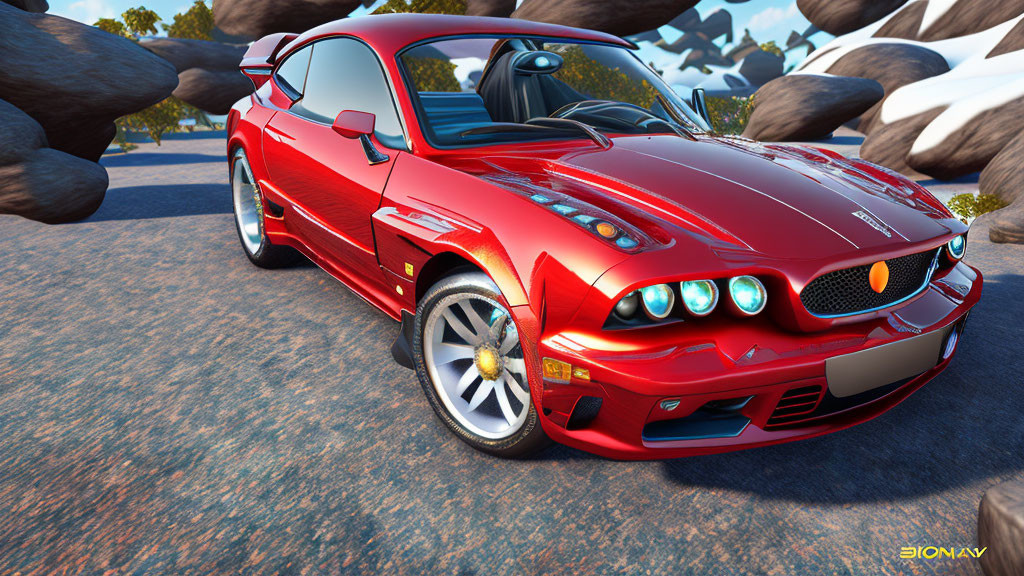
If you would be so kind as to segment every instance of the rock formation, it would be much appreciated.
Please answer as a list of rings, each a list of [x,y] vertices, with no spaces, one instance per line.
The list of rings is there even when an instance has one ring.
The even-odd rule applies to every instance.
[[[914,172],[907,163],[906,159],[918,134],[934,120],[944,110],[940,108],[927,111],[917,115],[891,123],[878,125],[865,139],[860,150],[861,157],[871,162],[882,165],[905,174],[910,174]]]
[[[1024,505],[1024,482],[1016,481],[997,485],[987,490],[980,504],[978,518],[978,545],[989,549],[978,559],[987,576],[1024,574]]]
[[[990,227],[990,239],[994,242],[1005,242],[1024,243],[1024,132],[1021,132],[991,160],[980,176],[980,193],[985,194],[992,194],[1013,205],[993,214],[993,221]]]
[[[47,147],[46,136],[41,126],[25,113],[7,102],[0,100],[0,191],[0,213],[13,214],[48,223],[67,222],[87,217],[97,209],[103,200],[108,183],[107,173],[100,165]]]
[[[511,15],[516,7],[516,0],[467,0],[467,4],[466,15],[473,16],[507,17]]]
[[[178,82],[172,65],[130,41],[61,17],[24,12],[0,3],[0,29],[4,30],[4,65],[0,67],[0,96],[35,119],[45,130],[50,147],[93,161],[98,160],[113,138],[115,131],[113,121],[120,116],[143,109],[162,100],[172,92]]]
[[[172,95],[200,109],[213,114],[226,114],[236,101],[252,92],[252,83],[239,71],[238,66],[246,50],[245,46],[197,40],[166,38],[142,40],[142,46],[173,64],[178,73],[179,84]]]
[[[22,10],[29,12],[44,13],[49,9],[48,2],[45,0],[1,0],[4,2]]]
[[[1020,186],[1021,144],[1009,142],[1024,130],[1024,84],[1018,76],[1024,71],[1024,0],[1002,2],[911,0],[907,2],[870,2],[878,11],[846,11],[848,7],[866,3],[857,1],[799,0],[798,5],[813,23],[827,30],[848,32],[820,48],[798,67],[799,72],[839,74],[878,80],[886,89],[886,98],[863,116],[857,127],[867,135],[860,153],[864,158],[903,172],[917,171],[939,179],[957,178],[981,170],[988,173],[983,190],[995,189],[1004,197],[1008,186]],[[1006,241],[1024,241],[1024,214],[1019,197],[1013,193],[1015,205],[998,212],[991,236]]]
[[[799,9],[809,21],[819,29],[834,35],[846,34],[872,23],[889,14],[907,2],[907,0],[797,0],[797,5]]]
[[[857,48],[843,56],[827,69],[827,73],[834,75],[867,78],[877,81],[881,84],[887,96],[900,87],[947,72],[949,67],[946,61],[940,54],[922,47],[909,44],[872,44]],[[856,128],[862,132],[870,133],[880,111],[883,100],[862,115]]]
[[[113,139],[115,119],[153,105],[170,95],[178,82],[172,65],[131,41],[64,18],[25,11],[0,2],[0,29],[4,30],[4,65],[0,67],[0,158],[0,212],[11,213],[46,222],[62,222],[86,217],[100,205],[107,185],[106,173],[96,162]]]
[[[362,0],[217,0],[213,5],[213,12],[216,26],[228,34],[254,40],[275,32],[303,32],[321,24],[346,17],[355,9],[363,4]]]
[[[924,131],[919,135],[907,157],[907,162],[911,168],[939,179],[950,180],[983,170],[994,157],[1015,137],[1024,132],[1024,96],[1001,106],[978,112],[967,124],[956,130],[951,131],[932,146],[924,148],[921,143],[930,139],[928,133]],[[943,121],[941,115],[936,121],[937,125]],[[951,108],[945,115],[957,111]],[[970,106],[969,101],[960,106]]]
[[[776,141],[817,139],[828,137],[836,128],[867,110],[882,98],[883,90],[880,84],[868,79],[810,75],[788,75],[771,81],[760,88],[754,96],[755,106],[743,135],[754,139]]]
[[[556,2],[545,0],[526,0],[513,12],[512,17],[530,20],[598,30],[621,36],[636,34],[660,27],[696,4],[698,0],[646,0],[642,3],[625,0],[563,0]]]

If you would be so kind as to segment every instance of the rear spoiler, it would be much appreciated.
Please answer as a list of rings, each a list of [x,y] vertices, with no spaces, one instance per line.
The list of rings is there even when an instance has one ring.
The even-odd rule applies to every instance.
[[[261,38],[249,46],[240,64],[240,68],[243,74],[253,82],[255,88],[259,89],[269,78],[272,72],[277,55],[283,48],[297,38],[299,34],[289,33],[276,33]]]

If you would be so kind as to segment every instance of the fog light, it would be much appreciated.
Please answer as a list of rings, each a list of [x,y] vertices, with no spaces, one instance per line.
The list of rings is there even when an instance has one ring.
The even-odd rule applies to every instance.
[[[680,404],[680,400],[676,399],[670,400],[664,400],[660,402],[660,409],[667,411],[672,411],[676,409]]]
[[[645,311],[652,319],[665,319],[670,313],[674,304],[675,295],[671,288],[665,284],[659,284],[652,286],[646,287],[640,290],[641,296]]]
[[[966,241],[963,235],[955,237],[947,243],[947,251],[950,257],[954,260],[959,260],[964,257],[966,249]]]
[[[689,313],[695,316],[702,317],[711,313],[716,306],[719,298],[717,286],[711,280],[700,280],[696,281],[688,281],[682,282],[680,286],[681,290],[682,302]]]
[[[767,297],[766,291],[762,283],[756,278],[752,276],[740,276],[729,279],[729,289],[732,300],[739,312],[745,315],[752,316],[761,312],[765,308]]]

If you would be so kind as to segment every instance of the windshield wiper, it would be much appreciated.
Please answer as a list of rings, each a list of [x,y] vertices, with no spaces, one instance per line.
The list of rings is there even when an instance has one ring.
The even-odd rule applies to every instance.
[[[606,149],[611,147],[611,141],[604,135],[597,131],[594,127],[579,121],[563,118],[536,118],[528,121],[527,124],[561,129],[565,128],[574,129],[581,131],[597,144],[601,148]]]
[[[687,122],[679,111],[670,101],[661,94],[656,94],[657,101],[670,117],[675,124],[669,124],[671,129],[681,136],[686,137],[692,140],[696,140],[693,132],[686,127]]]

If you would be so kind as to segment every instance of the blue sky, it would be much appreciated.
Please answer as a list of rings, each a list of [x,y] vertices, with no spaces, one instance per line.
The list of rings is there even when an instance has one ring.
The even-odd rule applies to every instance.
[[[723,7],[733,15],[735,40],[742,38],[744,28],[749,28],[754,38],[759,42],[773,40],[782,46],[792,30],[802,32],[808,23],[796,8],[795,0],[751,0],[745,3],[729,4],[722,0],[703,0],[696,7],[703,17]],[[185,11],[192,5],[193,0],[49,0],[50,13],[59,15],[90,24],[103,17],[116,17],[129,8],[143,5],[157,12],[166,22],[170,22],[175,14]]]

